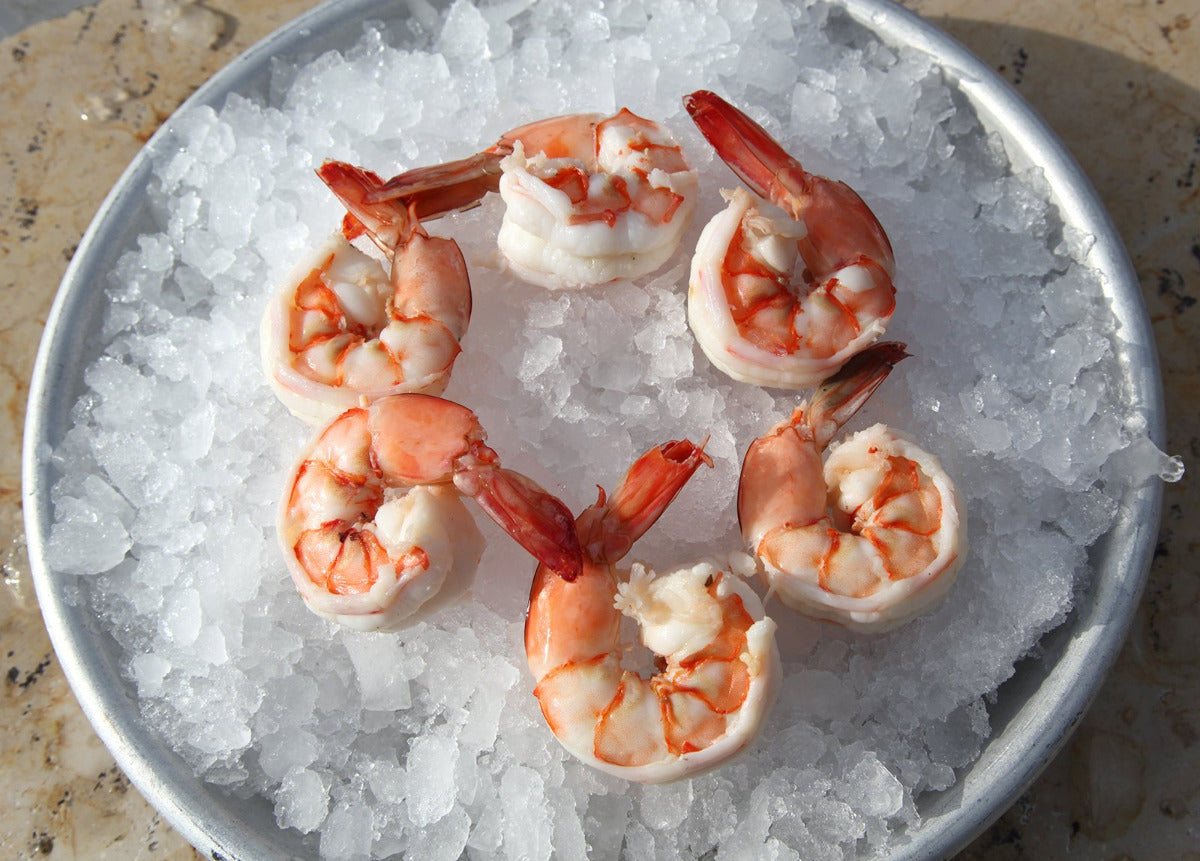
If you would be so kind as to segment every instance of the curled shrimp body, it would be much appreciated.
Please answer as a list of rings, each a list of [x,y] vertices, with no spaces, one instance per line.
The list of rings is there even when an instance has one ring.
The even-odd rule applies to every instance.
[[[400,393],[345,411],[314,436],[293,467],[281,502],[277,526],[280,543],[294,583],[311,611],[359,630],[393,630],[416,621],[460,594],[470,584],[483,547],[482,538],[459,495],[469,496],[526,549],[562,576],[577,576],[582,560],[571,516],[563,504],[526,477],[501,467],[474,413],[461,405],[429,395]]]
[[[623,109],[613,116],[577,114],[536,121],[508,132],[488,150],[454,163],[413,169],[390,180],[376,198],[410,201],[423,218],[474,205],[489,191],[498,191],[507,206],[496,242],[511,268],[525,280],[553,289],[592,285],[643,275],[660,267],[673,253],[692,215],[698,182],[674,139],[659,125]]]
[[[299,264],[279,289],[264,314],[261,339],[263,364],[275,392],[294,415],[312,424],[319,424],[360,402],[402,392],[440,394],[447,385],[471,312],[471,294],[466,265],[455,241],[428,236],[414,216],[395,204],[366,204],[365,193],[383,183],[379,178],[337,163],[327,163],[318,173],[351,209],[347,220],[352,233],[365,231],[391,258],[390,276],[377,260],[354,247],[343,235],[335,235]]]
[[[809,173],[754,121],[714,93],[699,90],[685,98],[685,107],[718,154],[754,192],[773,206],[741,189],[723,192],[729,203],[703,229],[692,261],[688,302],[689,325],[702,349],[716,367],[734,379],[759,385],[799,389],[818,384],[883,333],[894,310],[894,256],[884,229],[862,199],[846,184]]]
[[[631,781],[655,783],[689,777],[715,767],[746,747],[756,737],[774,699],[781,671],[772,621],[764,616],[760,599],[738,575],[705,562],[659,575],[637,563],[627,572],[614,567],[638,537],[656,520],[706,456],[688,441],[678,441],[652,449],[635,463],[611,497],[601,497],[576,520],[584,555],[580,577],[568,581],[542,565],[535,574],[525,635],[528,664],[537,682],[535,693],[550,729],[570,753],[592,767]],[[630,645],[621,641],[622,615],[638,622],[643,644],[655,653],[657,671],[649,678],[621,665]]]
[[[835,435],[905,355],[902,345],[889,342],[874,345],[855,357],[787,420],[751,444],[744,461],[738,493],[738,514],[744,539],[761,561],[764,580],[785,604],[807,615],[861,631],[883,631],[899,625],[933,606],[950,588],[967,552],[965,521],[954,484],[936,459],[906,436],[879,423],[831,446],[823,465],[822,453]]]

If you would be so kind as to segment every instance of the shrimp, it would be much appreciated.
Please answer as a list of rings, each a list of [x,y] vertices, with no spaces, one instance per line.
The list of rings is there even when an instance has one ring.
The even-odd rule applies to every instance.
[[[466,265],[458,245],[453,240],[428,236],[412,213],[396,203],[367,203],[367,193],[383,184],[379,177],[338,163],[327,163],[317,172],[350,209],[342,235],[334,235],[300,263],[275,294],[264,315],[261,329],[262,361],[274,391],[294,415],[311,424],[321,424],[360,402],[402,392],[440,394],[448,383],[471,314],[471,291]],[[379,261],[357,249],[346,238],[364,232],[391,257],[390,278]]]
[[[525,280],[551,289],[596,285],[647,274],[662,265],[674,252],[694,210],[698,181],[674,139],[659,125],[622,108],[616,115],[576,114],[536,121],[508,132],[494,145],[472,157],[441,165],[417,168],[393,178],[371,199],[412,202],[423,219],[476,205],[489,191],[498,191],[507,206],[496,242],[511,268]]]
[[[903,434],[878,423],[832,446],[822,468],[822,450],[906,354],[901,343],[879,342],[853,358],[788,419],[751,444],[744,460],[738,492],[738,514],[744,540],[761,561],[763,579],[787,606],[813,617],[836,622],[857,631],[883,631],[898,626],[931,607],[948,592],[967,553],[965,520],[955,486],[936,458]]]
[[[432,395],[394,394],[346,411],[317,433],[298,458],[287,481],[277,520],[278,537],[293,581],[309,609],[320,615],[359,630],[394,630],[420,619],[452,600],[470,584],[483,547],[482,538],[459,495],[470,496],[518,542],[560,577],[578,577],[583,559],[569,509],[527,477],[501,467],[475,414],[465,407]]]
[[[737,574],[703,563],[657,575],[641,564],[624,573],[614,567],[638,537],[651,526],[702,462],[712,464],[700,448],[685,440],[671,442],[650,450],[633,465],[610,499],[601,489],[598,500],[575,521],[584,554],[581,576],[569,583],[542,564],[535,574],[525,632],[527,662],[537,682],[535,693],[549,727],[568,752],[592,767],[631,781],[654,783],[675,780],[712,769],[747,746],[757,736],[776,694],[781,671],[773,621],[765,617],[758,597]],[[643,643],[655,653],[658,672],[648,678],[621,666],[629,645],[620,641],[622,614],[639,622]]]
[[[736,380],[767,386],[799,389],[818,384],[883,333],[895,308],[894,255],[882,226],[857,193],[846,184],[809,173],[754,121],[714,93],[700,90],[684,98],[687,111],[720,156],[751,189],[783,212],[768,213],[763,202],[742,189],[722,192],[729,204],[703,228],[691,265],[688,301],[689,324],[704,353],[717,368]]]

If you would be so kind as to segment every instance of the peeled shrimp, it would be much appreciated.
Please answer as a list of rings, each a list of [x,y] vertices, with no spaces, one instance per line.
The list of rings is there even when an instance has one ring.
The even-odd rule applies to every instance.
[[[906,436],[879,423],[832,445],[822,467],[822,450],[904,356],[903,345],[889,342],[875,345],[854,357],[787,420],[751,444],[743,463],[738,498],[738,514],[744,539],[761,561],[764,580],[786,605],[812,617],[833,621],[858,631],[883,631],[897,626],[930,608],[948,592],[967,552],[966,524],[954,484],[935,457]]]
[[[569,581],[542,565],[535,574],[525,632],[527,659],[537,683],[535,692],[549,727],[569,753],[593,767],[628,780],[653,783],[685,778],[715,767],[750,744],[758,734],[776,693],[781,670],[772,621],[764,616],[760,599],[738,575],[704,563],[659,575],[636,563],[628,573],[614,566],[655,521],[702,462],[711,463],[701,449],[684,440],[655,447],[636,462],[608,500],[602,490],[597,503],[582,513],[576,523],[584,554],[581,576]],[[622,614],[639,622],[643,643],[656,654],[657,673],[648,678],[621,666],[629,646],[620,637]]]
[[[497,239],[500,251],[520,278],[552,289],[600,284],[623,278],[635,278],[659,268],[673,253],[692,215],[698,182],[674,139],[659,125],[623,109],[613,116],[578,114],[537,121],[512,130],[486,151],[456,162],[411,170],[390,180],[375,199],[397,199],[412,203],[423,218],[475,205],[488,191],[498,191],[507,206]]]
[[[319,425],[360,402],[403,392],[441,394],[448,382],[471,313],[471,293],[466,264],[454,240],[428,236],[412,213],[394,203],[366,203],[366,194],[383,183],[377,176],[337,163],[326,163],[318,173],[351,210],[347,220],[351,234],[364,232],[391,257],[390,277],[378,261],[354,247],[342,234],[332,237],[298,265],[273,298],[263,318],[261,339],[264,368],[276,393],[293,414],[310,423]]]
[[[470,584],[483,547],[481,536],[459,495],[470,496],[528,551],[561,576],[576,577],[581,567],[581,554],[570,513],[562,503],[522,475],[500,467],[496,453],[484,444],[485,435],[474,413],[459,404],[424,394],[392,395],[344,412],[318,433],[300,455],[287,482],[278,517],[278,535],[293,581],[311,611],[358,630],[393,630],[416,621],[453,599]]]
[[[723,193],[729,203],[703,229],[692,261],[688,302],[689,325],[702,349],[716,367],[734,379],[768,387],[801,388],[818,384],[883,333],[894,310],[894,255],[882,226],[857,193],[846,184],[809,173],[754,121],[714,93],[699,90],[685,98],[685,107],[720,156],[750,188],[782,213],[740,188]]]

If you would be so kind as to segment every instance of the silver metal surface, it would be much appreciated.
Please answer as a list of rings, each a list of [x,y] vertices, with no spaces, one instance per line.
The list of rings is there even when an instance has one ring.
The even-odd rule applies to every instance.
[[[23,500],[33,577],[49,633],[71,686],[97,732],[137,788],[204,855],[225,860],[311,857],[314,849],[295,832],[279,830],[267,801],[237,798],[196,778],[191,769],[140,721],[134,688],[121,677],[117,647],[79,598],[77,579],[50,570],[46,553],[52,516],[49,491],[55,477],[48,456],[69,426],[69,410],[82,390],[82,372],[93,351],[77,337],[99,316],[105,278],[122,251],[135,245],[138,234],[151,228],[145,194],[152,157],[176,121],[173,117],[148,143],[110,193],[84,237],[62,283],[47,324],[30,388],[23,458]],[[1042,657],[1019,664],[1015,676],[1001,687],[990,715],[995,733],[980,756],[951,790],[918,799],[924,825],[893,853],[896,858],[942,858],[962,848],[1015,800],[1061,747],[1086,710],[1123,643],[1147,575],[1159,524],[1162,485],[1151,482],[1126,492],[1115,528],[1091,549],[1092,583],[1065,624],[1042,640]],[[910,12],[883,0],[840,0],[850,15],[888,44],[910,46],[932,55],[989,128],[1002,135],[1015,162],[1040,165],[1065,222],[1097,237],[1092,258],[1105,274],[1105,288],[1123,335],[1116,346],[1125,383],[1157,444],[1163,441],[1164,414],[1156,351],[1138,280],[1116,230],[1084,174],[1041,119],[993,71],[956,42]],[[233,62],[193,95],[179,111],[221,105],[230,93],[265,96],[272,58],[300,59],[355,43],[364,21],[401,18],[395,4],[380,0],[334,0],[293,21]]]

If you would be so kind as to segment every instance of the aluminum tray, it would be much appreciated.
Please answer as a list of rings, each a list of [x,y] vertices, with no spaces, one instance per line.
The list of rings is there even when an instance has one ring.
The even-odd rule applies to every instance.
[[[144,147],[109,194],[81,242],[50,313],[31,382],[23,457],[23,501],[33,578],[48,630],[69,682],[96,731],[137,788],[188,841],[214,860],[310,857],[312,850],[296,831],[280,830],[265,799],[241,799],[203,781],[141,721],[134,687],[121,676],[117,644],[80,599],[75,578],[56,574],[47,563],[53,471],[47,457],[69,426],[69,410],[83,388],[82,374],[89,357],[78,334],[100,316],[106,274],[143,231],[151,230],[146,194],[152,158],[164,145],[174,117]],[[1005,810],[1058,752],[1087,709],[1123,643],[1147,575],[1159,523],[1162,484],[1153,481],[1125,493],[1117,523],[1091,550],[1092,584],[1065,624],[1042,640],[1040,658],[1019,663],[1014,677],[1000,688],[990,714],[994,733],[981,755],[950,790],[921,796],[918,806],[924,822],[892,856],[898,858],[941,858],[957,852]],[[984,125],[1002,136],[1015,165],[1039,164],[1064,221],[1097,237],[1091,259],[1101,270],[1113,312],[1120,321],[1122,339],[1116,345],[1120,370],[1155,443],[1162,444],[1164,420],[1157,356],[1138,281],[1119,236],[1087,178],[1047,126],[1000,77],[958,43],[912,13],[885,0],[839,0],[849,14],[885,42],[928,53],[977,112]],[[273,58],[297,60],[354,44],[365,20],[400,21],[405,14],[386,0],[334,0],[294,20],[250,49],[200,88],[179,110],[221,106],[230,93],[265,97]]]

